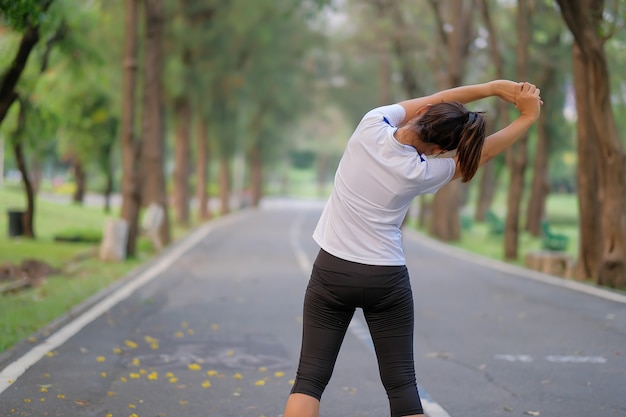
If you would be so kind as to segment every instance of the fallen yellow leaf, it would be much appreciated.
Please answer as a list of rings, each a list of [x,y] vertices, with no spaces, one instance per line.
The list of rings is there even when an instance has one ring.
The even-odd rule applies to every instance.
[[[132,349],[135,349],[139,346],[135,342],[130,340],[126,340],[125,343],[126,346]]]
[[[188,365],[188,368],[193,371],[197,371],[201,370],[201,365],[194,363]]]

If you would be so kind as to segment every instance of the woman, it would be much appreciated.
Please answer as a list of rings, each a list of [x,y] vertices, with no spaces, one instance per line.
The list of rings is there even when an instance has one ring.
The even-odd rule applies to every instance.
[[[433,194],[450,181],[460,177],[464,183],[473,177],[478,167],[513,144],[538,118],[540,111],[540,90],[530,83],[517,83],[505,80],[497,80],[482,84],[459,87],[372,110],[365,115],[350,138],[337,170],[333,190],[312,237],[322,247],[314,264],[304,302],[302,349],[296,379],[285,408],[284,417],[315,417],[319,416],[320,398],[329,380],[346,331],[356,308],[362,308],[375,346],[381,379],[388,395],[392,417],[423,416],[423,411],[416,384],[413,357],[414,312],[412,294],[402,246],[400,226],[414,197],[421,194]],[[505,128],[485,138],[485,122],[481,113],[469,111],[463,104],[495,95],[514,105],[520,112],[519,117]],[[451,158],[426,158],[443,154],[456,149],[456,155]]]

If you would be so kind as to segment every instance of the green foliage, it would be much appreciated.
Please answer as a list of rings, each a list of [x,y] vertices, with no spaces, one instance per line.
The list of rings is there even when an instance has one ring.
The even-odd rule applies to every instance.
[[[29,24],[35,23],[42,18],[41,14],[42,12],[52,0],[0,0],[0,15],[8,24],[17,29],[20,30]]]

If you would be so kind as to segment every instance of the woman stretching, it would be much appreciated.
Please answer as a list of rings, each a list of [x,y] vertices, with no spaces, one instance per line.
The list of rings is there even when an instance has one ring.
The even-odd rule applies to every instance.
[[[449,181],[459,178],[465,183],[475,175],[477,168],[508,148],[530,128],[540,115],[540,91],[534,84],[497,80],[482,84],[458,87],[427,96],[373,109],[364,116],[348,142],[337,170],[333,190],[312,236],[321,248],[314,264],[304,300],[302,347],[297,375],[285,408],[284,417],[315,417],[319,416],[320,398],[330,378],[345,334],[356,308],[362,308],[375,347],[381,379],[388,395],[392,417],[423,416],[423,410],[416,384],[413,353],[414,323],[413,299],[401,241],[400,227],[414,197],[423,194],[434,194]],[[463,104],[492,96],[496,96],[516,106],[520,113],[519,117],[505,128],[485,138],[485,122],[482,114],[468,110]],[[453,150],[457,152],[453,158],[425,158],[440,155]]]

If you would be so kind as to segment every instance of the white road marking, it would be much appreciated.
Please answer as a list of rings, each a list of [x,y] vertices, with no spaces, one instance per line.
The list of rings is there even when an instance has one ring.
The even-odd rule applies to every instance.
[[[607,363],[607,359],[600,356],[588,356],[566,355],[545,355],[542,360],[553,363],[581,363],[602,364]],[[528,355],[498,354],[494,355],[494,359],[510,362],[516,362],[529,363],[535,360],[532,356]]]
[[[291,245],[301,270],[306,274],[310,273],[312,267],[312,263],[304,251],[300,242],[300,234],[302,223],[306,213],[301,212],[290,226],[290,235]],[[367,327],[363,322],[354,316],[348,327],[349,332],[363,343],[367,347],[369,351],[375,354],[374,345]],[[418,387],[423,406],[425,413],[428,417],[452,417],[437,402],[433,401],[429,394],[422,388]]]
[[[132,294],[137,289],[149,282],[170,266],[180,257],[217,227],[232,223],[240,217],[241,213],[237,213],[206,224],[193,233],[161,258],[158,262],[135,278],[96,304],[87,311],[73,320],[16,360],[0,371],[0,394],[4,391],[30,368],[49,352],[60,346],[86,326],[111,308]]]

